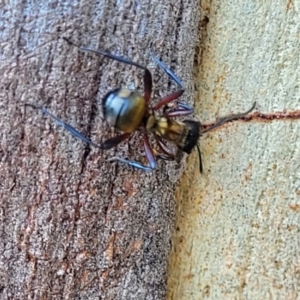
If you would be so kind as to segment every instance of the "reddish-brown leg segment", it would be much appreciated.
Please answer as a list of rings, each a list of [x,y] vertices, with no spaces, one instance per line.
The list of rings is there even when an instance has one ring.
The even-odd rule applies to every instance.
[[[171,102],[172,101],[173,101],[180,97],[184,92],[184,90],[179,90],[161,99],[153,108],[154,110],[158,110],[159,109],[165,105]]]
[[[174,154],[171,149],[167,146],[159,136],[154,135],[154,137],[159,147],[162,151],[165,154],[163,155],[160,154],[156,155],[163,159],[169,160],[173,160],[175,158]]]
[[[114,157],[109,159],[108,161],[119,161],[131,166],[134,167],[147,171],[151,171],[151,170],[155,169],[156,165],[155,156],[154,156],[152,148],[151,148],[147,134],[144,134],[143,137],[145,150],[146,156],[149,162],[150,166],[150,167],[144,165],[138,162],[131,160],[124,159],[119,157]]]
[[[148,136],[149,135],[145,134],[143,136],[144,141],[144,145],[146,156],[149,162],[150,166],[151,169],[155,169],[156,166],[156,162],[154,154],[151,146],[149,142]]]
[[[110,149],[116,146],[120,143],[125,140],[131,136],[131,133],[125,133],[120,135],[119,135],[109,139],[102,143],[100,147],[101,149],[106,150]]]

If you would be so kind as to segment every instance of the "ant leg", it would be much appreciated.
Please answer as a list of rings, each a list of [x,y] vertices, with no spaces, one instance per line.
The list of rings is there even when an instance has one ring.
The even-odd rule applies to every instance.
[[[45,114],[54,119],[57,124],[61,126],[68,131],[75,137],[78,138],[84,142],[97,148],[104,149],[102,150],[107,150],[118,145],[120,143],[130,137],[131,133],[125,133],[107,140],[103,143],[100,145],[95,144],[72,126],[64,122],[63,121],[52,114],[46,109],[32,104],[25,104],[25,106],[29,106],[35,109],[39,109],[40,110]]]
[[[130,166],[146,171],[151,171],[153,170],[149,167],[143,165],[135,161],[125,159],[118,157],[113,157],[107,160],[108,161],[110,162],[115,161],[119,161]]]
[[[163,115],[163,116],[168,118],[180,116],[186,116],[192,114],[194,112],[193,108],[186,104],[182,103],[178,103],[177,106],[178,104],[179,109],[177,109],[165,112]]]
[[[110,149],[116,146],[120,143],[125,140],[131,136],[131,133],[123,133],[123,134],[116,136],[107,140],[101,144],[100,148],[106,150]]]
[[[155,105],[153,109],[156,110],[160,109],[160,108],[169,103],[172,101],[173,101],[180,97],[184,92],[184,90],[183,85],[181,81],[166,65],[155,56],[153,54],[151,55],[155,62],[166,72],[169,77],[179,85],[181,89],[163,98]]]
[[[117,157],[114,157],[107,160],[110,161],[119,161],[126,164],[131,166],[137,168],[141,169],[145,171],[150,171],[154,169],[155,169],[156,165],[155,157],[153,153],[153,151],[150,145],[147,135],[145,134],[143,138],[144,138],[144,144],[146,155],[150,165],[150,167],[144,165],[135,161],[125,159]]]
[[[143,135],[144,141],[144,146],[146,155],[150,165],[151,169],[155,169],[156,165],[155,157],[153,151],[153,150],[149,142],[148,135],[146,134]]]
[[[164,142],[159,136],[155,135],[154,136],[154,137],[159,147],[162,151],[165,154],[161,154],[155,155],[163,159],[168,160],[174,160],[175,158],[175,156],[173,152]]]
[[[25,104],[25,106],[29,106],[35,109],[40,110],[45,114],[52,118],[57,124],[61,126],[68,131],[75,137],[80,139],[86,143],[98,148],[100,148],[102,147],[94,143],[77,130],[75,128],[68,124],[64,122],[63,121],[52,114],[46,109],[44,107],[40,107],[32,104]]]
[[[154,110],[158,110],[159,109],[163,106],[175,100],[181,96],[184,92],[183,88],[182,90],[179,90],[161,99],[153,108]]]
[[[63,37],[64,40],[70,44],[78,48],[79,50],[94,53],[98,55],[102,55],[106,57],[123,63],[137,67],[143,70],[144,70],[144,95],[146,102],[149,102],[152,90],[152,76],[149,70],[145,67],[139,64],[122,57],[113,55],[100,50],[95,50],[83,47],[81,47],[67,39]]]
[[[201,132],[201,134],[208,132],[222,125],[227,122],[241,118],[245,116],[251,112],[252,111],[253,111],[256,105],[256,103],[255,101],[251,108],[247,111],[243,113],[240,113],[232,115],[226,116],[220,119],[213,125],[207,129]]]
[[[152,57],[155,62],[167,73],[169,77],[175,81],[181,88],[182,89],[183,89],[183,85],[181,81],[168,67],[153,54],[151,54]]]

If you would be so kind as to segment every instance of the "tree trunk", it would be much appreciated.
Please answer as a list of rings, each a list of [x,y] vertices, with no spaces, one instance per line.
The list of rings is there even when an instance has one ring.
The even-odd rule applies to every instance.
[[[0,5],[1,36],[0,69],[2,74],[0,87],[1,177],[0,189],[1,197],[1,282],[0,295],[4,299],[165,299],[167,259],[174,218],[174,186],[183,171],[184,157],[179,163],[159,161],[157,169],[152,172],[140,171],[119,163],[106,161],[114,155],[138,160],[143,153],[141,141],[137,136],[109,151],[103,152],[86,145],[58,127],[51,119],[44,117],[42,113],[24,105],[28,103],[45,107],[52,113],[81,131],[94,142],[99,144],[115,134],[103,120],[100,101],[109,90],[122,86],[142,88],[142,71],[108,59],[79,51],[61,38],[66,37],[80,45],[125,56],[150,68],[154,77],[154,101],[175,89],[176,85],[170,83],[168,76],[156,67],[149,53],[154,53],[182,79],[186,88],[184,101],[192,104],[194,95],[193,72],[195,44],[198,40],[198,3],[194,1],[120,1],[113,3],[107,0],[91,1],[50,2],[41,0],[35,3],[28,1],[17,1]]]

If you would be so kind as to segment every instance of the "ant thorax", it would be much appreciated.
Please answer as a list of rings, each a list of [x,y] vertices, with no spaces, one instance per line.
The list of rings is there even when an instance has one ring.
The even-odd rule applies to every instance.
[[[151,133],[164,139],[170,141],[174,143],[178,146],[180,146],[183,144],[189,130],[185,123],[162,116],[155,113],[154,113],[149,116],[147,120],[146,127],[147,132]]]

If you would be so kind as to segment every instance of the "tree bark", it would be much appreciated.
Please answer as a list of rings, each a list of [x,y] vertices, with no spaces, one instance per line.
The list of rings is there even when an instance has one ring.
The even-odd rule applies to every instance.
[[[0,78],[0,113],[1,151],[0,170],[1,216],[0,223],[1,235],[0,252],[1,282],[0,299],[164,299],[166,290],[166,267],[174,216],[174,187],[183,170],[184,158],[179,163],[159,161],[156,171],[145,172],[107,160],[115,155],[138,160],[143,153],[140,139],[136,137],[105,153],[89,147],[58,127],[40,112],[23,105],[27,103],[46,107],[55,115],[72,125],[98,144],[115,134],[102,119],[101,100],[108,91],[119,86],[139,87],[142,91],[142,72],[111,60],[82,52],[65,42],[62,37],[93,49],[99,49],[127,57],[150,68],[154,76],[154,101],[175,89],[176,85],[170,83],[168,76],[156,67],[149,53],[154,53],[182,79],[186,88],[184,101],[192,105],[194,96],[193,69],[196,43],[198,39],[198,21],[199,7],[197,2],[172,0],[168,1],[89,1],[51,2],[42,0],[35,4],[29,1],[17,1],[1,5],[0,20],[1,27]]]

